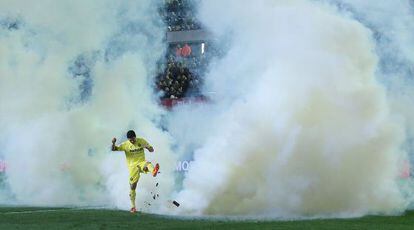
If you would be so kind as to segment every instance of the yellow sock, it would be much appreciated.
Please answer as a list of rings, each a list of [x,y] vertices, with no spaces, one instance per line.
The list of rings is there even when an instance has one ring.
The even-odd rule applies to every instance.
[[[130,194],[129,194],[131,202],[132,208],[135,208],[135,204],[136,192],[135,190],[130,190]]]
[[[148,172],[152,173],[154,169],[154,167],[150,162],[147,166],[148,170]]]

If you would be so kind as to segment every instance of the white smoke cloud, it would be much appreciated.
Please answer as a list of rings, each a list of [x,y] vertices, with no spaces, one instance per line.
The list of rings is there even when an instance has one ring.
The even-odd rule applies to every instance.
[[[358,15],[361,22],[371,29],[376,33],[377,41],[377,53],[380,55],[381,61],[380,71],[378,71],[378,75],[381,80],[387,87],[387,94],[392,113],[401,123],[405,130],[407,137],[405,147],[410,153],[411,159],[414,159],[414,147],[413,143],[414,135],[414,121],[413,98],[414,55],[412,51],[414,48],[414,18],[414,2],[409,0],[393,2],[385,1],[366,1],[362,2],[350,0],[341,1],[354,15]]]
[[[224,56],[213,62],[205,80],[205,92],[212,92],[211,103],[202,105],[183,105],[167,115],[156,104],[151,87],[156,62],[163,52],[163,32],[154,1],[43,1],[32,5],[24,1],[1,1],[0,10],[0,154],[7,162],[7,198],[0,196],[0,203],[6,203],[11,194],[15,204],[38,205],[100,205],[124,208],[129,207],[127,173],[123,153],[112,153],[108,150],[112,136],[122,139],[128,129],[134,129],[156,147],[156,154],[146,154],[149,160],[161,162],[160,192],[161,200],[151,206],[150,211],[189,215],[236,215],[256,217],[275,217],[354,216],[372,213],[394,213],[404,210],[409,200],[404,197],[396,182],[401,161],[405,156],[403,145],[412,134],[412,112],[407,108],[413,91],[401,84],[406,76],[395,68],[383,69],[386,53],[412,64],[412,29],[412,14],[403,7],[411,6],[407,0],[391,5],[385,2],[341,0],[346,9],[337,10],[330,4],[338,1],[256,1],[216,0],[202,1],[199,11],[203,23],[229,48]],[[176,158],[187,157],[194,150],[193,161],[180,189],[173,175]],[[137,202],[141,208],[154,186],[154,179],[143,175],[138,186]],[[76,59],[87,59],[79,77],[74,78],[70,67]],[[158,128],[162,114],[167,116],[169,133]],[[164,206],[169,198],[176,198],[181,204],[180,209]],[[85,79],[91,84],[85,98],[79,95]],[[373,39],[378,31],[385,36],[385,41]],[[379,12],[389,9],[402,10],[400,14]],[[398,76],[391,82],[386,76]],[[89,79],[83,71],[88,68]]]
[[[334,7],[324,3],[298,0],[294,1],[203,1],[199,10],[203,22],[217,37],[225,39],[230,47],[225,56],[213,63],[206,77],[205,92],[216,92],[212,97],[213,103],[196,108],[185,106],[177,109],[170,122],[171,132],[187,146],[197,146],[194,155],[194,160],[183,183],[183,188],[177,195],[182,204],[181,214],[204,215],[237,215],[262,217],[356,216],[371,213],[394,213],[404,210],[407,204],[397,184],[400,162],[406,153],[401,148],[405,137],[403,127],[394,119],[384,86],[377,80],[378,60],[372,31],[350,16],[339,12]],[[192,139],[187,139],[184,133],[191,127]],[[186,122],[183,126],[175,125],[182,116]]]
[[[163,29],[157,13],[157,1],[129,1],[125,2],[103,1],[45,1],[32,4],[25,1],[2,1],[0,5],[0,123],[1,155],[7,163],[7,188],[15,204],[36,205],[100,205],[127,208],[129,204],[128,174],[123,153],[110,153],[109,148],[113,135],[122,141],[128,129],[134,129],[156,147],[156,152],[147,158],[161,163],[163,176],[158,179],[163,186],[166,200],[173,185],[174,156],[169,148],[171,140],[170,135],[158,128],[157,119],[164,113],[158,106],[154,98],[152,88],[155,64],[163,52]],[[142,204],[146,194],[156,184],[151,178],[143,176],[138,189],[138,204]],[[78,57],[84,58],[83,76],[74,77],[70,67]],[[89,97],[79,98],[81,86],[85,80],[89,80]],[[162,203],[152,206],[152,211],[161,210]],[[0,203],[11,202],[0,199]]]

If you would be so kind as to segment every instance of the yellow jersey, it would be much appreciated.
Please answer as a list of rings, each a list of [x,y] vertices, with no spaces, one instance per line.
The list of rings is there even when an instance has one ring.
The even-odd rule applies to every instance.
[[[138,166],[138,163],[145,162],[145,157],[144,148],[146,147],[150,147],[149,143],[144,139],[140,138],[136,138],[136,140],[135,144],[133,144],[128,140],[123,142],[120,146],[116,147],[116,150],[120,151],[124,151],[126,156],[126,160],[129,168]]]

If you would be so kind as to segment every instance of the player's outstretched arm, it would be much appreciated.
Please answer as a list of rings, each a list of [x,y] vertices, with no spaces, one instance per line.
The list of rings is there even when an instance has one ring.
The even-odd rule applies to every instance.
[[[118,149],[118,147],[114,144],[116,143],[116,139],[115,136],[112,140],[112,144],[111,149],[113,151],[117,151]]]

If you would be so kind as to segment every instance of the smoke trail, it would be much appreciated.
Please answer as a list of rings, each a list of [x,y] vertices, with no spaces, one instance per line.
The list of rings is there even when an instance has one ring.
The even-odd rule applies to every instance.
[[[123,153],[109,153],[110,140],[115,136],[122,140],[127,129],[134,129],[156,147],[156,153],[147,157],[160,162],[166,175],[161,178],[166,195],[172,188],[172,177],[168,176],[173,169],[172,156],[169,147],[171,140],[168,134],[158,128],[157,119],[164,113],[156,104],[153,96],[151,79],[154,74],[155,64],[163,52],[163,32],[157,12],[157,4],[153,1],[129,1],[125,2],[103,1],[50,1],[44,0],[31,4],[24,1],[2,1],[0,8],[0,106],[1,147],[0,154],[7,163],[7,188],[14,198],[13,203],[31,205],[107,205],[125,208],[129,205],[127,175]],[[138,202],[143,203],[144,196],[154,181],[143,178],[139,185]],[[0,197],[0,203],[11,203],[6,198]]]
[[[205,91],[214,91],[213,104],[198,107],[186,106],[177,109],[176,114],[171,117],[171,133],[181,138],[187,149],[195,145],[194,160],[178,194],[183,208],[180,213],[198,215],[234,215],[270,217],[353,216],[371,213],[392,213],[404,210],[407,203],[400,190],[396,180],[401,162],[406,154],[402,148],[405,138],[403,125],[396,119],[385,88],[377,79],[379,65],[373,33],[347,11],[326,3],[297,0],[293,1],[203,1],[199,9],[202,20],[216,36],[229,45],[226,56],[215,61],[206,77]],[[178,117],[184,117],[186,124],[176,125]],[[191,127],[191,139],[183,134]],[[365,9],[358,5],[354,6],[365,13]]]

